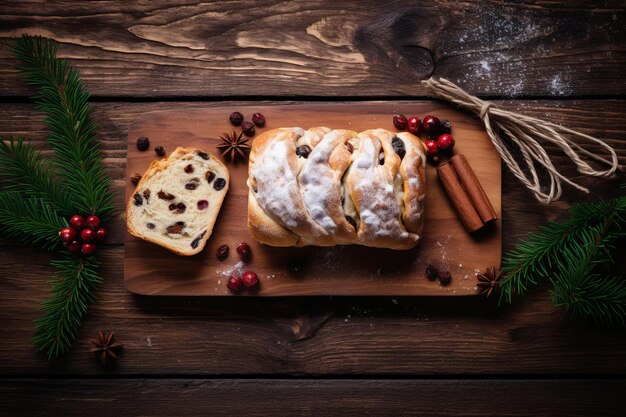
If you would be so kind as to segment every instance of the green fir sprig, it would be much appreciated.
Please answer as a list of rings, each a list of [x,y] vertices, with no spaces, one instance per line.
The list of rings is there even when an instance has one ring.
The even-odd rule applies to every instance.
[[[539,233],[532,234],[503,258],[503,270],[504,278],[500,284],[500,302],[512,302],[514,295],[524,295],[530,288],[538,285],[540,281],[550,281],[554,287],[550,291],[553,303],[558,307],[565,308],[574,314],[599,326],[626,326],[626,277],[610,275],[610,271],[615,262],[613,254],[619,242],[626,238],[626,195],[606,201],[574,204],[569,211],[568,219],[558,222],[551,222],[540,228]]]
[[[0,227],[8,236],[49,249],[59,247],[58,231],[67,225],[67,218],[73,214],[96,214],[104,221],[115,212],[109,187],[111,181],[105,170],[88,103],[89,94],[84,88],[77,72],[67,61],[56,57],[57,44],[53,41],[39,37],[24,36],[16,40],[14,52],[22,64],[19,68],[25,81],[37,89],[36,102],[45,115],[45,122],[50,129],[48,140],[54,152],[52,159],[44,158],[41,153],[21,138],[0,138]],[[69,349],[76,338],[89,303],[94,301],[96,291],[101,281],[97,260],[93,257],[84,257],[63,252],[63,258],[50,262],[55,271],[50,298],[43,303],[43,316],[36,321],[35,345],[53,359]]]

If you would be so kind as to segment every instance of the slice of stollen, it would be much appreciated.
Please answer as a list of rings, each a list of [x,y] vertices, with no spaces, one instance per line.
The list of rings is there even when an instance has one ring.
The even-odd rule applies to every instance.
[[[229,187],[229,173],[227,167],[214,156],[195,148],[185,148],[179,147],[166,159],[152,162],[138,184],[127,205],[126,215],[127,229],[130,234],[168,249],[180,255],[189,256],[200,252],[204,247],[211,234],[222,204]]]

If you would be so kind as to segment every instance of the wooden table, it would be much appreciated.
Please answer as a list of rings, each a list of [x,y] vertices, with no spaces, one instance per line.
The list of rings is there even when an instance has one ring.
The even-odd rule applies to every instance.
[[[102,252],[105,280],[97,302],[92,305],[73,350],[52,363],[34,351],[31,339],[40,304],[49,288],[51,254],[3,240],[0,255],[0,415],[89,415],[93,416],[160,415],[345,415],[620,415],[626,406],[626,332],[594,329],[575,322],[552,306],[545,287],[503,309],[482,297],[436,298],[405,297],[244,299],[238,298],[161,298],[133,296],[124,289],[121,262],[123,255],[123,218],[114,221],[111,242]],[[449,1],[417,2],[293,2],[253,1],[201,3],[187,0],[145,1],[130,2],[26,1],[0,3],[0,133],[26,136],[45,148],[44,119],[27,97],[33,92],[18,80],[10,50],[10,38],[23,33],[47,35],[61,42],[59,54],[75,63],[93,96],[92,105],[118,204],[122,204],[127,131],[134,117],[151,110],[207,108],[228,101],[234,107],[255,102],[284,103],[298,101],[429,100],[418,81],[431,75],[448,77],[475,94],[493,99],[499,105],[563,124],[607,140],[626,163],[626,29],[626,14],[622,1],[535,1],[527,5],[512,1],[474,2]],[[507,170],[503,170],[504,251],[512,249],[528,232],[563,214],[572,202],[613,195],[620,182],[581,178],[570,168],[568,173],[594,191],[587,196],[568,189],[564,199],[548,207],[540,206]],[[102,369],[89,353],[87,340],[101,329],[113,330],[127,348],[116,368]],[[552,148],[548,151],[560,162],[566,159]]]

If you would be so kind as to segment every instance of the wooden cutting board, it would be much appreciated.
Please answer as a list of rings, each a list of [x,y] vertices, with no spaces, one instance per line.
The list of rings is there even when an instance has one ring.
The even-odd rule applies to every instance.
[[[254,270],[260,277],[261,285],[255,293],[243,292],[244,296],[359,295],[435,295],[456,296],[476,294],[476,273],[491,265],[499,266],[501,255],[501,220],[476,236],[470,236],[463,228],[439,184],[433,165],[427,167],[426,221],[421,245],[410,251],[396,251],[353,246],[326,248],[274,248],[256,243],[247,229],[247,163],[228,164],[231,175],[230,189],[220,213],[214,231],[203,252],[193,257],[178,256],[160,247],[143,241],[127,234],[125,242],[124,272],[126,287],[133,293],[148,295],[206,296],[231,295],[226,286],[228,275],[239,259],[235,249],[239,242],[246,241],[252,247],[253,259],[244,269]],[[396,111],[408,116],[432,114],[452,122],[452,133],[456,140],[456,152],[465,154],[476,173],[500,218],[501,214],[501,160],[477,119],[448,106],[433,102],[362,102],[358,103],[325,103],[243,107],[235,106],[215,107],[199,111],[173,111],[147,113],[135,121],[128,135],[127,179],[135,173],[143,173],[156,156],[152,148],[161,145],[169,153],[179,146],[196,146],[217,155],[220,134],[232,130],[227,118],[232,111],[241,111],[249,120],[254,112],[262,112],[268,121],[266,127],[257,131],[286,126],[347,128],[358,131],[379,127],[393,130],[392,116]],[[453,278],[450,285],[442,286],[425,278],[424,271],[429,262],[451,272]],[[215,258],[216,249],[223,244],[230,245],[230,256],[222,263]],[[151,144],[150,150],[141,153],[136,147],[136,139],[141,136],[149,137]],[[134,192],[134,186],[127,180],[126,199]]]

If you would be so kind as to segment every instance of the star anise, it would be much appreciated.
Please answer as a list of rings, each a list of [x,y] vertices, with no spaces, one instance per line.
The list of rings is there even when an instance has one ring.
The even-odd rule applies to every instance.
[[[225,133],[220,137],[222,143],[216,146],[222,151],[221,155],[234,162],[238,156],[239,156],[245,160],[250,149],[250,145],[246,143],[250,140],[243,136],[243,131],[239,132],[238,134],[233,130],[231,134]]]
[[[495,291],[499,285],[502,279],[502,273],[501,269],[496,270],[495,266],[491,266],[493,267],[488,267],[484,273],[477,276],[478,280],[477,286],[482,290],[482,294],[485,294],[487,298]]]
[[[94,347],[90,348],[90,352],[98,353],[101,361],[103,365],[106,365],[107,358],[117,359],[119,352],[119,350],[123,348],[122,344],[114,340],[114,332],[106,332],[100,331],[99,336],[95,339],[90,339],[90,341]],[[118,350],[118,354],[114,353]]]

